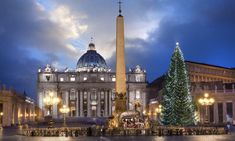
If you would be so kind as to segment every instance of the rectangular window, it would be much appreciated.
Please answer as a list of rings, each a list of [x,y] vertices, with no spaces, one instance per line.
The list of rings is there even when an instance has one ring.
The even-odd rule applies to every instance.
[[[136,99],[140,99],[140,91],[136,91]]]
[[[136,77],[136,82],[140,82],[141,80],[141,78],[138,74]]]
[[[62,83],[64,80],[64,78],[61,77],[60,80]]]
[[[233,103],[231,102],[227,102],[226,104],[227,114],[229,117],[229,118],[233,118]]]
[[[219,123],[223,123],[223,103],[218,103],[218,119]]]
[[[71,114],[72,117],[76,116],[76,101],[70,101],[70,105],[68,106],[70,106]]]
[[[91,95],[91,100],[96,100],[97,99],[97,95],[94,91]]]
[[[209,120],[212,124],[214,121],[214,105],[210,105],[209,108],[209,116],[210,118]]]
[[[75,100],[76,99],[75,92],[71,92],[70,95],[70,100]]]
[[[75,81],[75,77],[71,77],[70,80],[70,81],[74,82]]]
[[[104,99],[104,92],[101,92],[101,99]]]
[[[87,99],[87,92],[84,92],[84,99]]]

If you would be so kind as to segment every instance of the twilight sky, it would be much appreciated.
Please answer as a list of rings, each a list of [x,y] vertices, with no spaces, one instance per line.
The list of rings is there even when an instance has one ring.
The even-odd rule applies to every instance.
[[[75,70],[77,61],[82,54],[86,52],[91,37],[93,36],[97,51],[105,58],[108,65],[114,70],[115,62],[115,23],[118,12],[117,0],[0,0],[0,83],[5,84],[9,87],[13,87],[20,92],[24,91],[34,98],[36,98],[36,91],[37,71],[39,67],[43,67],[47,64],[51,64],[59,69],[63,69],[67,67]],[[138,64],[148,71],[148,79],[150,82],[167,71],[171,55],[175,46],[175,42],[179,41],[186,60],[194,61],[229,67],[235,67],[235,0],[129,0],[123,0],[123,14],[125,19],[126,55],[127,68],[133,67]]]

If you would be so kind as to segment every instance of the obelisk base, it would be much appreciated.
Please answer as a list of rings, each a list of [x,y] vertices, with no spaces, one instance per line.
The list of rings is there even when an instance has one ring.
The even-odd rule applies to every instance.
[[[112,118],[109,122],[109,127],[111,128],[115,128],[122,127],[122,121],[120,119],[120,115],[127,110],[126,103],[126,94],[119,93],[121,94],[116,93],[115,102],[115,110],[113,114],[113,120]]]

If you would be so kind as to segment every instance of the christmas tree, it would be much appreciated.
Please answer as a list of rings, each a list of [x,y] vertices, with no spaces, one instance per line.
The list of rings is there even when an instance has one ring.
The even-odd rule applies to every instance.
[[[171,59],[170,67],[166,76],[164,85],[163,94],[163,101],[162,103],[163,107],[162,116],[162,120],[163,124],[168,125],[182,126],[193,125],[195,121],[195,119],[194,112],[195,112],[193,103],[189,88],[189,82],[185,64],[183,55],[179,46],[179,43],[176,43],[176,47]]]

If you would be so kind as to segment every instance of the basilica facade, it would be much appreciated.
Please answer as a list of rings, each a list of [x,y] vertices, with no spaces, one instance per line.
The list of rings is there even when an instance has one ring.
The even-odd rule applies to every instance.
[[[115,109],[115,89],[116,73],[111,70],[107,65],[105,60],[96,50],[95,43],[89,43],[87,52],[81,56],[77,63],[77,66],[75,70],[59,70],[50,65],[46,65],[45,67],[38,70],[38,100],[39,106],[44,112],[44,116],[51,115],[55,118],[60,118],[64,115],[58,111],[64,105],[68,106],[70,110],[68,114],[69,117],[110,117]],[[126,95],[127,99],[126,106],[128,110],[137,109],[141,113],[145,110],[146,104],[146,88],[147,84],[146,77],[146,71],[137,65],[129,70],[126,74],[126,84],[127,90]],[[52,108],[48,109],[46,104],[43,99],[49,96],[49,95],[60,98],[60,102],[56,104],[53,104]],[[52,109],[52,113],[48,111]],[[138,105],[137,107],[134,105]]]

